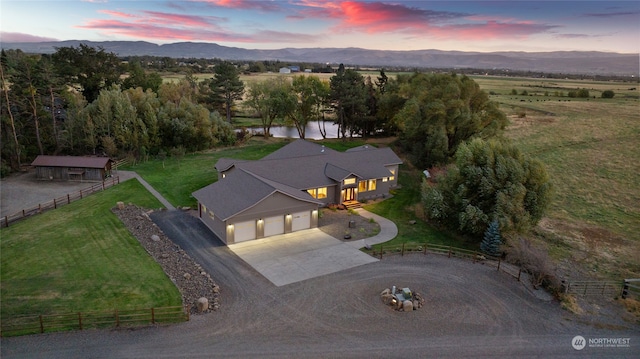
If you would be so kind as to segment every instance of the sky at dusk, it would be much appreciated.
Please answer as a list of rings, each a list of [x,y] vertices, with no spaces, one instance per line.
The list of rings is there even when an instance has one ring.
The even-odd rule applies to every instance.
[[[76,40],[106,41],[119,40],[141,40],[159,44],[187,41],[217,43],[221,45],[255,49],[266,49],[324,47],[353,47],[384,50],[409,50],[430,49],[489,52],[496,51],[569,51],[574,50],[640,53],[640,1],[348,1],[291,0],[287,1],[217,0],[148,1],[84,0],[68,1],[62,0],[0,0],[0,42]]]

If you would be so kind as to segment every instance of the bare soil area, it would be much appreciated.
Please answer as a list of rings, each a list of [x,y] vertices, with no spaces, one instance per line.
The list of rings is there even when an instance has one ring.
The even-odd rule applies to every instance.
[[[358,240],[374,236],[379,233],[380,229],[379,224],[361,216],[357,213],[346,210],[334,210],[323,208],[320,213],[318,224],[319,229],[335,238],[345,241],[349,241]],[[347,234],[350,238],[344,238]]]
[[[0,180],[0,217],[11,215],[30,208],[37,207],[39,203],[43,203],[89,187],[98,182],[57,181],[51,181],[37,180],[35,174],[35,170],[31,170],[26,172],[15,173],[7,177]],[[121,182],[130,178],[119,173]]]

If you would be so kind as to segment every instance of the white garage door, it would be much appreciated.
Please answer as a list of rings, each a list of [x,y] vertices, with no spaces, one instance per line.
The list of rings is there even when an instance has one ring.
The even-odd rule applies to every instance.
[[[256,238],[256,223],[255,219],[250,221],[240,222],[234,224],[234,242],[236,243],[249,240],[252,240]]]
[[[292,216],[292,231],[296,231],[305,229],[309,229],[311,225],[310,211],[304,211],[302,212],[293,213]]]
[[[268,217],[264,219],[264,236],[267,237],[284,233],[284,216],[280,215],[281,216]]]

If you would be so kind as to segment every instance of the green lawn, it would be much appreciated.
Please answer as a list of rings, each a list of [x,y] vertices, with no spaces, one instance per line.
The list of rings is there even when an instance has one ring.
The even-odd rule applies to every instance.
[[[285,145],[287,141],[276,139],[265,141],[257,141],[241,147],[233,147],[185,155],[181,160],[169,158],[163,161],[152,160],[123,168],[135,171],[141,176],[153,187],[158,191],[171,203],[176,206],[187,206],[196,207],[197,201],[190,195],[195,191],[212,183],[217,180],[217,172],[214,167],[217,161],[223,157],[248,160],[255,160],[261,158]]]
[[[111,211],[118,201],[124,201],[148,208],[159,208],[163,206],[136,180],[129,180],[109,189],[63,207],[22,221],[0,231],[1,269],[1,314],[3,318],[28,315],[158,307],[181,305],[181,296],[178,290],[161,269]]]

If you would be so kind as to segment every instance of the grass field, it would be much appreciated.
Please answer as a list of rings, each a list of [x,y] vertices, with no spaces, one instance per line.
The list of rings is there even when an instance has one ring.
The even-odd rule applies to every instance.
[[[110,209],[122,200],[148,208],[158,208],[163,206],[136,180],[129,180],[109,189],[63,207],[17,223],[0,231],[1,269],[1,314],[3,318],[27,315],[130,309],[181,305],[181,296],[178,290],[156,262],[151,258]]]
[[[512,79],[488,77],[476,77],[475,79],[485,91],[495,93],[491,97],[511,119],[507,134],[523,151],[543,161],[547,166],[554,188],[554,198],[547,216],[537,228],[537,233],[549,243],[552,254],[558,258],[581,263],[594,275],[617,277],[640,277],[640,167],[637,163],[640,153],[640,98],[637,84],[570,80]],[[591,97],[587,99],[566,98],[567,91],[587,87]],[[601,92],[608,89],[617,93],[613,99],[600,99]],[[545,92],[551,93],[565,92],[565,97],[545,96]],[[512,88],[519,94],[526,90],[529,96],[511,95]]]

